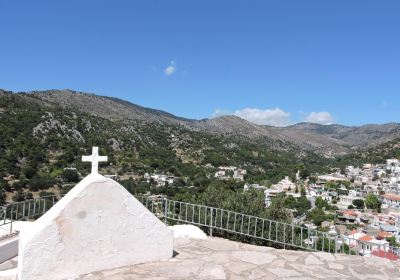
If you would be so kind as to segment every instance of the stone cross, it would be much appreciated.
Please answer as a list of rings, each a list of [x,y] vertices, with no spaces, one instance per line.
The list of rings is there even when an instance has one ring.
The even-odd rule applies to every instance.
[[[92,150],[92,155],[88,156],[82,156],[82,161],[85,162],[91,162],[92,164],[91,174],[97,174],[98,172],[98,163],[101,162],[107,162],[108,158],[107,156],[99,156],[98,149],[98,147],[93,147]]]

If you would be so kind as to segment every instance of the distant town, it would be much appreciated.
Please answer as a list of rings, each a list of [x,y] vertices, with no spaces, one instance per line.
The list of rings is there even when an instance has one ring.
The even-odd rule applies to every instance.
[[[295,178],[286,177],[276,184],[268,186],[259,184],[252,184],[245,182],[246,170],[235,166],[219,166],[212,176],[219,180],[235,180],[243,183],[243,191],[255,190],[265,193],[265,208],[269,207],[274,198],[286,195],[287,207],[292,210],[293,222],[300,224],[309,229],[316,229],[327,232],[331,235],[340,237],[351,249],[359,254],[367,256],[374,252],[379,252],[378,249],[397,245],[400,241],[400,161],[396,159],[387,159],[385,164],[376,164],[366,163],[361,166],[348,166],[343,170],[338,169],[330,174],[315,174],[305,179],[301,179],[299,170]],[[181,178],[162,174],[151,174],[145,173],[142,178],[147,182],[159,187],[173,186]],[[291,205],[290,201],[300,200],[303,196],[307,199],[306,206],[306,211],[299,211],[297,204]],[[313,244],[314,240],[309,240],[309,244]]]

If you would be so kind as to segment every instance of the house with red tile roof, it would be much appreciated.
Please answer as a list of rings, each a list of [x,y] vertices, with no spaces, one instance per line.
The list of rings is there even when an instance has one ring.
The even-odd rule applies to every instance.
[[[384,204],[390,207],[400,207],[400,195],[392,194],[383,194],[385,195],[381,195],[382,200],[383,204]]]

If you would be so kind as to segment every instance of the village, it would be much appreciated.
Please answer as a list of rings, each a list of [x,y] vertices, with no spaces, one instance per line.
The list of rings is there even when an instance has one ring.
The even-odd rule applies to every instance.
[[[400,241],[400,161],[396,159],[387,159],[386,164],[365,164],[361,167],[347,166],[342,175],[339,169],[331,174],[319,175],[312,179],[301,180],[298,173],[294,181],[287,177],[268,188],[257,184],[244,184],[244,191],[251,189],[251,188],[261,190],[265,193],[265,207],[269,206],[274,198],[281,194],[295,198],[306,197],[311,206],[307,214],[303,214],[297,221],[307,228],[325,231],[332,235],[343,239],[350,249],[362,255],[380,254],[380,248],[387,248],[396,246]],[[389,258],[399,259],[395,254],[388,254]]]
[[[288,201],[301,201],[306,204],[305,211],[300,211],[297,206],[291,207],[287,205],[293,216],[293,222],[309,229],[328,232],[332,237],[340,238],[350,249],[358,254],[368,256],[372,254],[380,254],[383,248],[396,247],[400,240],[400,161],[396,159],[387,159],[385,164],[375,164],[366,163],[359,167],[348,166],[343,170],[338,169],[330,174],[317,174],[306,179],[300,179],[300,171],[293,179],[287,176],[276,184],[268,186],[260,184],[250,184],[245,181],[246,170],[235,166],[221,166],[210,176],[218,180],[233,180],[237,182],[243,182],[243,191],[256,190],[264,193],[265,199],[265,207],[269,207],[273,199],[279,196],[286,196]],[[152,174],[145,173],[143,179],[157,187],[173,187],[178,177],[156,173]],[[397,254],[385,252],[388,258],[398,259]],[[314,240],[307,241],[312,245]]]

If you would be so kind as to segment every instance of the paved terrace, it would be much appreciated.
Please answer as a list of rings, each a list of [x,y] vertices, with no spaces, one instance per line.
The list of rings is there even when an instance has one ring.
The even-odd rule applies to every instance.
[[[229,279],[233,280],[246,279],[357,279],[400,279],[400,263],[374,257],[366,257],[339,255],[324,253],[310,253],[302,251],[279,250],[268,247],[255,246],[217,238],[210,238],[206,240],[180,239],[175,239],[175,246],[176,256],[169,261],[144,264],[106,271],[97,272],[92,274],[83,276],[75,280],[155,280],[190,279]],[[0,265],[0,270],[16,268],[16,258]],[[0,277],[1,280],[14,280],[15,277]]]
[[[138,279],[143,280],[202,279],[229,279],[233,280],[246,279],[355,279],[400,279],[399,263],[375,257],[366,257],[339,255],[324,253],[310,253],[301,251],[278,250],[273,248],[256,246],[236,242],[218,238],[209,238],[205,240],[176,239],[175,246],[176,256],[169,261],[145,264],[108,271],[99,272],[81,277],[79,280],[101,280],[105,279],[112,280]]]
[[[76,280],[132,280],[136,279],[145,280],[198,279],[281,279],[387,279],[393,280],[400,279],[400,264],[380,258],[339,255],[324,253],[311,253],[300,251],[279,250],[268,247],[255,246],[217,238],[209,238],[205,240],[175,239],[175,246],[176,256],[169,261],[144,264],[107,271],[98,272],[83,276]],[[16,266],[15,260],[8,263],[7,267]]]

